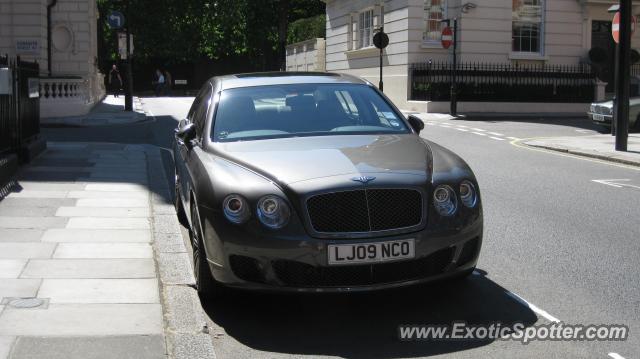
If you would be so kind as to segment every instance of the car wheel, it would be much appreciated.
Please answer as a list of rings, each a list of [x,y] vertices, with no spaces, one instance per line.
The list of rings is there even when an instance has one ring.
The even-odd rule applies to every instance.
[[[220,285],[215,281],[212,275],[208,264],[204,247],[203,234],[200,218],[195,205],[191,205],[191,221],[192,225],[189,231],[192,245],[194,274],[195,278],[197,292],[202,296],[209,297],[218,296],[221,292]]]
[[[180,181],[176,169],[174,179],[174,205],[180,224],[188,228],[189,226],[187,219],[186,211],[185,210],[181,198]]]

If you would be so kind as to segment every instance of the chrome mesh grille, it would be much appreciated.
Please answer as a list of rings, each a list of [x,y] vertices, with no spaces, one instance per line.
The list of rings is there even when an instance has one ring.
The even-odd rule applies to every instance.
[[[321,233],[358,233],[391,230],[416,226],[421,223],[423,215],[422,195],[419,191],[411,189],[363,189],[348,191],[327,193],[314,196],[307,200],[307,208],[311,224],[314,230]]]

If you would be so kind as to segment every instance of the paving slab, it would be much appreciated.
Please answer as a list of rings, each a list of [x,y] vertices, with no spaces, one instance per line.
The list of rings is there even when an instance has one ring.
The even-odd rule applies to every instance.
[[[41,280],[39,279],[10,279],[7,278],[0,280],[0,299],[4,297],[35,297],[37,293],[40,286]]]
[[[52,258],[64,258],[68,259],[75,258],[85,259],[94,258],[146,258],[153,258],[153,251],[151,245],[147,243],[59,243]]]
[[[55,243],[42,243],[32,242],[22,243],[0,242],[0,259],[19,259],[42,258],[51,258],[56,245]]]
[[[71,182],[62,184],[60,183],[48,183],[25,181],[20,181],[19,184],[24,190],[37,191],[61,191],[84,190],[85,185],[73,183]]]
[[[146,218],[106,218],[84,217],[69,218],[66,228],[89,229],[150,229],[150,221]]]
[[[8,198],[67,198],[68,191],[44,190],[26,190],[26,189],[19,192],[13,192],[9,194]]]
[[[128,242],[134,242],[147,243],[151,242],[151,233],[147,230],[126,230],[118,229],[114,230],[86,229],[50,229],[43,233],[42,240],[44,242]]]
[[[0,228],[0,242],[39,242],[42,237],[44,230],[36,229],[8,229]]]
[[[142,199],[148,199],[148,193],[144,192],[134,191],[120,192],[90,191],[70,191],[67,196],[69,198],[77,198],[81,199],[92,198],[104,199],[115,198],[131,199],[135,198]]]
[[[108,184],[87,184],[85,190],[90,191],[97,191],[118,192],[131,192],[142,191],[147,192],[147,188],[144,186],[135,184],[125,183],[112,183]]]
[[[18,207],[4,206],[0,205],[0,216],[7,216],[30,217],[44,217],[55,216],[56,209],[52,207],[37,207],[33,208],[27,207]]]
[[[37,259],[29,261],[19,278],[57,278],[64,279],[68,278],[87,279],[106,279],[111,278],[116,279],[121,278],[125,279],[146,278],[155,278],[155,268],[153,259]]]
[[[38,293],[38,297],[43,298],[49,298],[49,303],[68,303],[101,304],[111,303],[115,304],[120,303],[159,303],[159,296],[157,279],[152,278],[150,279],[44,279]]]
[[[36,217],[0,216],[0,228],[13,229],[39,229],[60,228],[64,228],[67,224],[68,218],[60,217]]]
[[[142,207],[131,207],[127,208],[109,207],[61,207],[52,215],[66,217],[121,217],[125,218],[144,217],[142,218],[150,217],[150,212],[148,208]]]
[[[27,198],[7,197],[0,202],[2,207],[25,207],[32,208],[51,207],[56,208],[62,206],[74,206],[77,201],[76,199],[66,198]]]
[[[162,311],[160,304],[50,304],[47,309],[21,309],[7,308],[0,317],[0,335],[27,336],[81,336],[163,334]]]
[[[630,134],[628,140],[628,152],[615,151],[615,137],[605,134],[600,135],[578,136],[555,137],[528,139],[523,140],[522,143],[528,146],[569,153],[575,155],[593,158],[636,166],[640,166],[640,134]]]
[[[16,340],[13,351],[12,359],[34,359],[38,358],[59,359],[166,359],[164,339],[162,335],[138,335],[132,336],[68,337],[64,338],[46,337],[21,337]]]
[[[128,208],[135,207],[149,207],[149,200],[142,198],[86,198],[84,199],[78,199],[76,205],[78,207],[99,207],[103,208],[110,207],[124,207]]]
[[[13,259],[0,259],[0,279],[9,278],[18,278],[27,263],[27,260]]]
[[[11,336],[0,336],[0,359],[8,359],[13,345],[15,341],[15,337]],[[2,306],[0,306],[0,314],[2,311]]]

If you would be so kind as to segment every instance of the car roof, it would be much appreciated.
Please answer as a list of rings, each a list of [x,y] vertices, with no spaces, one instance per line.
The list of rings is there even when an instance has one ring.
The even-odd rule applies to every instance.
[[[264,72],[260,73],[250,73],[229,75],[214,77],[209,80],[213,84],[220,83],[220,90],[233,88],[274,85],[321,83],[332,84],[370,84],[369,82],[360,78],[346,74],[322,72]]]

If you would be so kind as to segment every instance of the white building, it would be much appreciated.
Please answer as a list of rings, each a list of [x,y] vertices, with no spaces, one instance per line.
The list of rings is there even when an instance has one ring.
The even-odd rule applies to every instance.
[[[383,55],[385,92],[400,108],[411,110],[445,111],[446,104],[409,101],[409,66],[414,63],[424,63],[428,61],[450,61],[453,49],[443,50],[440,39],[443,19],[458,18],[458,58],[463,62],[538,64],[563,65],[585,62],[591,47],[600,47],[613,56],[614,45],[610,34],[613,15],[607,12],[608,7],[618,2],[614,0],[323,0],[326,4],[326,71],[354,74],[370,80],[374,85],[378,83],[379,50],[373,47],[372,38],[375,30],[382,26],[391,40]],[[550,111],[581,111],[584,105],[571,107],[567,104],[551,104],[547,106],[535,106]],[[462,111],[485,111],[487,104],[463,103],[458,107]],[[505,103],[501,109],[505,111],[527,110],[525,106]],[[633,45],[640,45],[640,34],[633,35]]]
[[[97,69],[97,24],[98,12],[95,0],[0,0],[0,54],[7,54],[11,57],[19,56],[25,60],[38,60],[41,70],[41,117],[69,116],[86,114],[96,102],[100,101],[105,94],[103,77]]]

